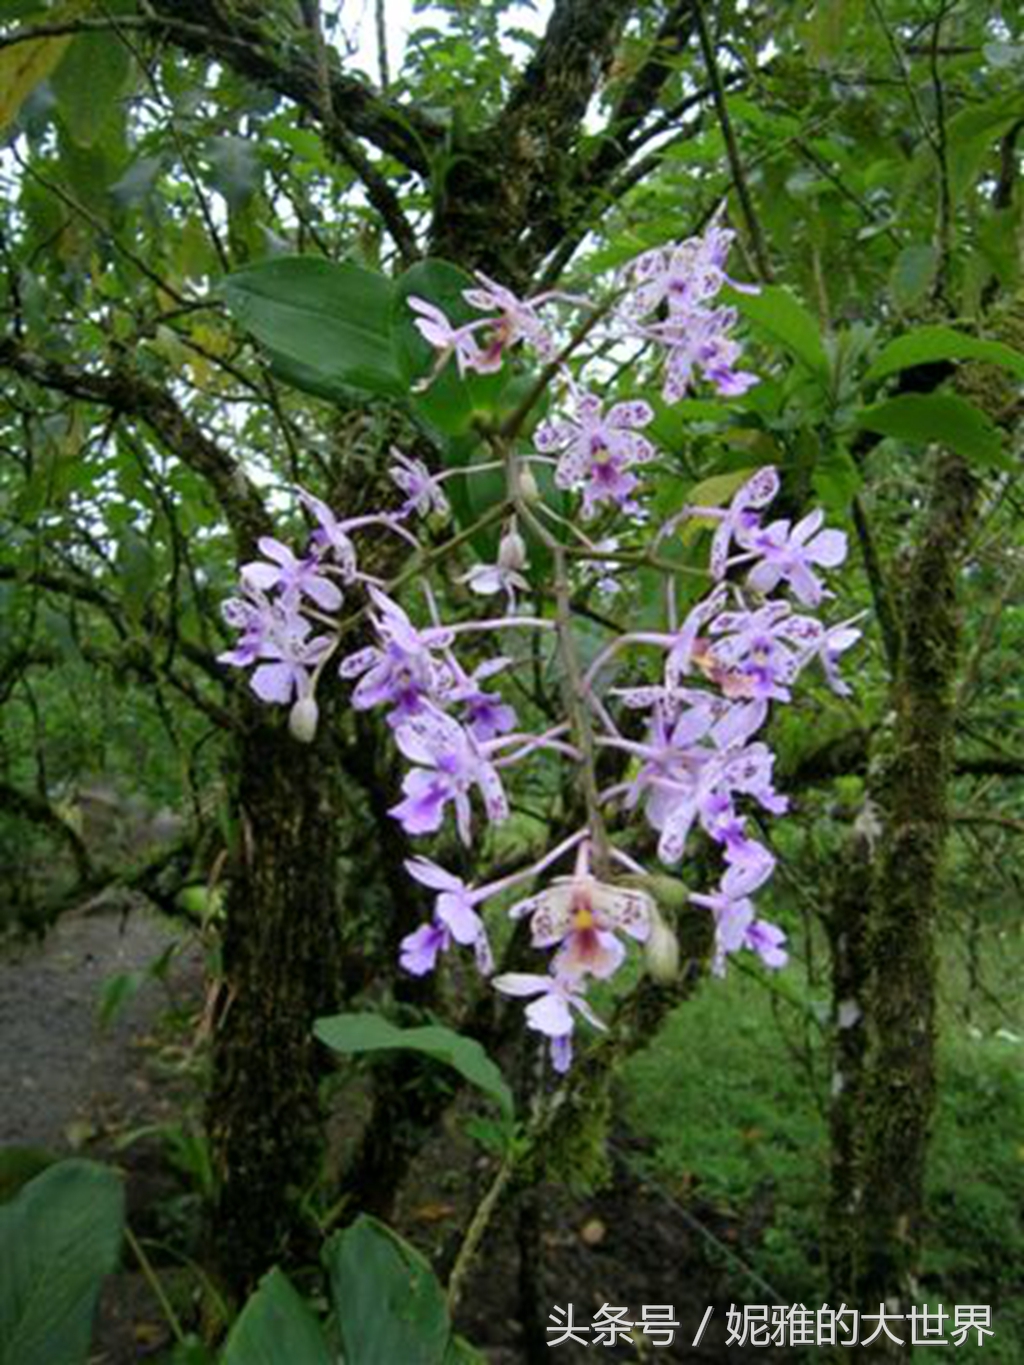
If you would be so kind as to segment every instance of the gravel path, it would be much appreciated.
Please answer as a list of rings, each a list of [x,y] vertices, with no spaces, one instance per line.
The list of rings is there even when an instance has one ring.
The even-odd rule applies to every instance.
[[[73,913],[63,917],[41,944],[23,945],[0,958],[0,1143],[38,1146],[61,1153],[84,1144],[112,1125],[151,1120],[158,1099],[144,1073],[145,1057],[141,1045],[169,1004],[167,991],[159,981],[147,980],[110,1026],[99,1028],[96,1008],[104,982],[116,974],[144,970],[174,939],[173,929],[149,909],[137,909],[125,918],[118,912]],[[192,951],[176,959],[171,971],[172,990],[199,988],[199,962]]]

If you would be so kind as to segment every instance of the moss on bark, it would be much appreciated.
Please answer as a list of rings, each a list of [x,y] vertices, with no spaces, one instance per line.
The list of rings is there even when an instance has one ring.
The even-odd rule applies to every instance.
[[[241,742],[238,845],[228,899],[223,948],[226,998],[215,1032],[207,1123],[219,1189],[211,1230],[215,1262],[228,1287],[241,1295],[272,1265],[301,1257],[305,1225],[299,1205],[320,1169],[322,1124],[319,1097],[320,1064],[312,1032],[313,1020],[337,1007],[340,989],[339,919],[336,892],[338,818],[325,743],[303,746],[292,739],[285,726],[255,715]]]

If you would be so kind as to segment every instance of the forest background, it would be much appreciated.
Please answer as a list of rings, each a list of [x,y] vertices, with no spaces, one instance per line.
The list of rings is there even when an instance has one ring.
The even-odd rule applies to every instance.
[[[1018,5],[964,0],[833,0],[820,4],[599,0],[414,4],[397,43],[396,7],[234,0],[0,0],[0,845],[3,927],[15,953],[87,908],[164,916],[174,936],[149,969],[111,975],[96,1005],[105,1019],[130,1012],[199,945],[202,985],[164,1024],[180,1055],[178,1112],[162,1133],[194,1212],[141,1253],[171,1283],[179,1358],[201,1360],[272,1265],[315,1296],[320,1242],[364,1214],[398,1226],[440,1275],[469,1274],[455,1322],[489,1359],[540,1359],[557,1283],[590,1286],[552,1229],[551,1189],[584,1202],[557,1216],[615,1243],[591,1202],[610,1188],[620,1214],[636,1192],[638,1244],[671,1206],[702,1249],[697,1282],[725,1301],[991,1304],[997,1329],[985,1356],[1018,1361],[1024,1340],[1021,850],[1024,810],[1021,434],[1023,21]],[[435,1022],[481,1042],[510,1079],[522,1143],[537,1086],[536,1038],[459,973],[424,984],[398,971],[398,945],[430,907],[401,871],[414,846],[389,814],[400,778],[384,720],[351,710],[341,684],[324,685],[317,740],[304,747],[217,657],[229,643],[219,609],[261,535],[302,531],[297,485],[349,516],[395,501],[386,467],[394,444],[438,471],[473,458],[473,430],[438,432],[402,379],[367,376],[365,348],[389,344],[393,282],[434,260],[485,273],[523,295],[554,287],[599,302],[636,254],[702,232],[720,210],[737,235],[729,271],[762,291],[730,298],[757,387],[730,398],[699,388],[681,405],[656,405],[658,513],[727,498],[760,465],[779,468],[787,515],[819,506],[851,539],[835,619],[864,614],[846,698],[813,683],[771,728],[792,810],[773,836],[781,871],[768,902],[793,951],[781,974],[738,963],[717,981],[680,907],[685,969],[676,984],[631,983],[610,1040],[585,1055],[556,1128],[524,1157],[482,1097],[432,1060],[404,1050],[374,1060],[331,1057],[312,1032],[322,1016],[372,1011],[406,1027]],[[520,793],[510,825],[485,844],[476,877],[542,848],[577,800],[570,780]],[[479,1275],[493,1265],[516,1267],[515,1331],[491,1338]],[[453,611],[467,603],[463,573],[486,539],[453,560],[445,591]],[[650,581],[623,574],[616,612],[642,611]],[[461,1259],[482,1196],[498,1188],[481,1244]],[[558,680],[538,665],[529,701],[543,714]],[[402,571],[402,553],[381,542],[372,569],[387,579]],[[442,1200],[430,1182],[450,1159],[451,1187]],[[488,509],[456,504],[457,531]],[[651,1280],[651,1303],[672,1297],[666,1278]],[[535,575],[535,610],[553,609]],[[411,1206],[443,1209],[417,1224]]]

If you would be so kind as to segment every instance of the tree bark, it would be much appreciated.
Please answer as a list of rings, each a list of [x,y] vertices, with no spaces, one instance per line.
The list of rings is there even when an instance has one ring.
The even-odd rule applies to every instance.
[[[849,1103],[860,1127],[836,1153],[832,1209],[838,1221],[832,1246],[832,1290],[858,1305],[907,1300],[918,1254],[923,1221],[925,1161],[935,1096],[936,926],[941,866],[946,839],[960,631],[957,610],[957,580],[977,502],[978,484],[961,459],[941,453],[918,543],[908,566],[900,609],[901,650],[892,692],[891,721],[883,731],[870,786],[881,823],[857,973],[866,973],[866,1047],[855,1096],[840,1096],[834,1122]]]
[[[340,927],[336,892],[339,813],[336,809],[326,735],[308,747],[295,742],[284,725],[253,715],[240,743],[238,849],[228,896],[223,945],[226,1001],[214,1038],[207,1124],[219,1186],[211,1231],[215,1262],[228,1287],[242,1295],[271,1264],[297,1259],[305,1248],[301,1201],[319,1174],[323,1124],[318,1092],[321,1066],[312,1032],[315,1018],[336,1009],[340,991]]]

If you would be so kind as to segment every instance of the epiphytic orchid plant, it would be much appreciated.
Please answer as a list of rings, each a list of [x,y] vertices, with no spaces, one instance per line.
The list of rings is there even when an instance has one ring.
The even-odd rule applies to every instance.
[[[837,660],[860,637],[854,621],[826,627],[815,613],[830,596],[822,575],[844,561],[847,539],[815,510],[796,523],[770,517],[780,480],[771,466],[755,470],[726,506],[687,506],[657,525],[646,496],[644,470],[658,459],[647,401],[602,399],[596,364],[575,361],[581,339],[601,325],[615,353],[640,368],[656,357],[665,403],[677,402],[702,381],[724,396],[739,396],[758,380],[738,367],[734,310],[714,302],[727,277],[724,266],[732,234],[714,222],[701,237],[643,254],[625,271],[614,304],[588,316],[567,340],[551,316],[583,301],[555,293],[523,300],[483,275],[463,299],[479,316],[457,325],[428,298],[408,297],[417,330],[436,353],[428,385],[451,363],[461,376],[498,372],[513,351],[533,353],[545,368],[513,416],[486,432],[495,459],[432,474],[423,463],[395,451],[391,473],[403,501],[374,515],[343,520],[306,492],[299,493],[317,525],[301,557],[273,538],[260,541],[262,558],[242,568],[240,595],[225,604],[225,617],[241,636],[223,662],[251,670],[251,687],[262,701],[288,707],[295,738],[310,742],[317,728],[316,686],[330,665],[350,684],[353,708],[383,710],[407,770],[391,814],[413,838],[437,834],[451,817],[462,844],[472,846],[482,820],[499,825],[510,814],[507,790],[530,763],[567,764],[584,796],[582,824],[535,860],[490,883],[472,884],[423,855],[407,861],[408,876],[436,894],[432,918],[401,943],[401,966],[417,976],[429,973],[445,952],[464,947],[498,992],[527,1000],[526,1023],[548,1039],[555,1069],[568,1069],[577,1020],[604,1028],[587,997],[590,984],[615,976],[632,942],[643,946],[651,972],[670,977],[679,950],[649,888],[651,859],[678,869],[701,833],[720,853],[718,884],[689,895],[714,916],[716,973],[735,951],[752,950],[771,969],[788,960],[783,930],[759,916],[753,897],[771,877],[776,858],[750,829],[754,812],[781,815],[788,805],[773,785],[773,752],[763,736],[771,705],[789,703],[797,676],[817,659],[832,690],[845,694]],[[474,564],[459,579],[496,606],[485,615],[445,619],[428,573],[407,572],[389,586],[360,569],[359,534],[391,534],[407,541],[418,568],[443,566],[464,550],[467,533],[428,543],[426,526],[449,514],[445,480],[470,477],[499,465],[507,494],[488,519],[504,521],[495,562]],[[577,591],[595,584],[611,592],[631,564],[664,574],[664,628],[614,631],[587,663],[582,658],[574,602]],[[561,679],[562,713],[547,727],[523,727],[505,685],[526,652],[522,636],[540,632]],[[533,947],[548,955],[545,971],[495,974],[485,907],[508,891],[541,883],[507,912],[528,922]],[[707,569],[688,570],[657,552],[690,518],[713,527]],[[345,597],[354,595],[376,641],[334,663],[353,615],[341,617]],[[540,497],[534,469],[547,464],[578,515],[564,517]],[[682,572],[701,573],[706,591],[684,616],[677,609],[677,580]],[[550,560],[550,615],[529,579],[531,552]],[[547,393],[556,411],[523,436],[532,408]],[[597,760],[618,755],[618,780],[602,787]],[[528,615],[519,602],[533,592],[543,604]],[[645,671],[630,681],[624,663]]]

